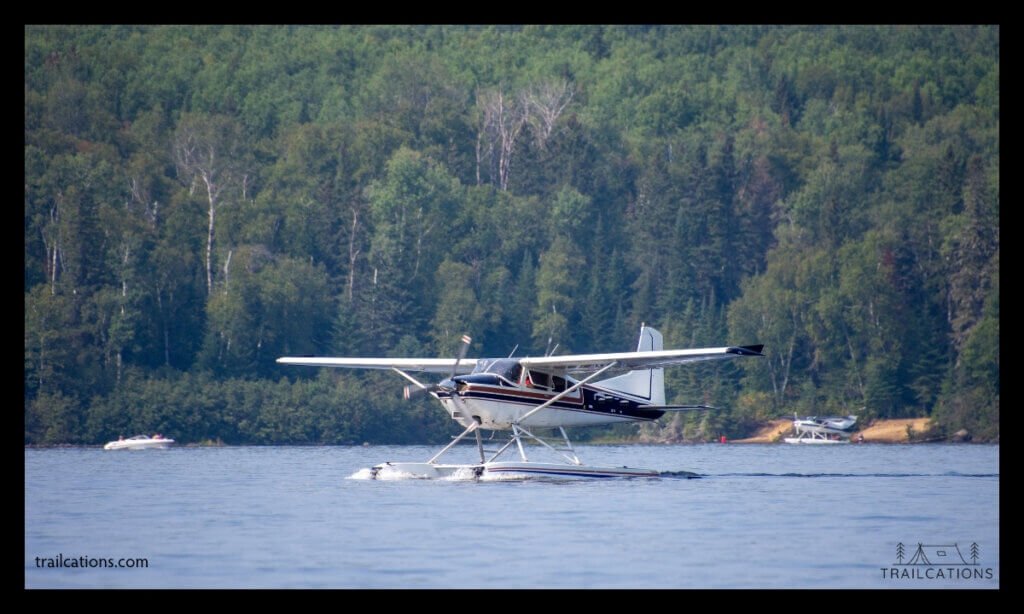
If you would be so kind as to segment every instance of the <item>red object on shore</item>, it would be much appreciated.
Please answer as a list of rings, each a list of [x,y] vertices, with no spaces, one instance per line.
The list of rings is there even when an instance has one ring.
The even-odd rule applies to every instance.
[[[723,434],[720,439],[720,442],[724,444],[725,442],[726,444],[726,438]]]

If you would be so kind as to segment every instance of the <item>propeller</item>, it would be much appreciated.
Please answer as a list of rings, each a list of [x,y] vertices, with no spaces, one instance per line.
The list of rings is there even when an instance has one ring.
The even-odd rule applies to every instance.
[[[427,392],[435,393],[442,391],[455,394],[457,390],[457,385],[454,379],[457,373],[459,364],[465,357],[471,342],[471,338],[467,335],[463,335],[461,339],[461,346],[450,376],[436,384],[424,386],[404,386],[404,399],[410,399]]]
[[[461,339],[462,344],[460,348],[458,356],[452,370],[451,376],[448,378],[450,379],[454,378],[457,372],[459,363],[464,359],[469,347],[471,343],[471,338],[467,335],[463,335]]]

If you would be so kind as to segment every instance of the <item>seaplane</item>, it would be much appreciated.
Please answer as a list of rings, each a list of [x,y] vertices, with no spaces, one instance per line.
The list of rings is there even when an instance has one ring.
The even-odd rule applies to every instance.
[[[813,417],[798,418],[794,416],[793,426],[796,437],[784,438],[785,443],[798,444],[826,444],[849,443],[857,418],[853,414],[845,417]]]
[[[573,478],[650,477],[660,475],[657,471],[625,467],[588,466],[581,463],[566,433],[565,428],[628,422],[654,421],[669,411],[715,409],[705,405],[666,405],[663,368],[670,366],[748,356],[762,356],[763,345],[690,349],[664,350],[662,333],[643,324],[636,351],[631,352],[511,358],[465,358],[472,339],[463,335],[457,358],[390,358],[282,357],[276,361],[282,365],[391,370],[412,383],[404,388],[405,398],[427,393],[439,400],[448,414],[465,429],[438,453],[425,462],[385,462],[368,470],[372,479],[431,478],[446,479],[519,480],[536,477]],[[461,441],[473,433],[480,461],[469,464],[445,464],[439,460]],[[436,384],[423,383],[409,373],[433,373],[447,376]],[[554,462],[532,461],[526,450],[532,442],[531,452],[539,450]],[[491,430],[490,443],[501,448],[485,450],[481,430]],[[541,430],[558,432],[561,436],[539,436]],[[494,438],[498,432],[507,432],[507,438]]]

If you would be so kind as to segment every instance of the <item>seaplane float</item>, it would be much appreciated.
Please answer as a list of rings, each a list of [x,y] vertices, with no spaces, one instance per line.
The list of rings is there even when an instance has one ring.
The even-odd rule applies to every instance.
[[[667,405],[665,399],[663,367],[745,356],[762,356],[763,345],[693,349],[664,350],[662,334],[653,328],[642,326],[637,350],[632,352],[513,358],[465,358],[471,339],[463,335],[457,358],[378,358],[282,357],[276,361],[282,365],[392,370],[412,383],[405,387],[405,398],[426,393],[438,399],[452,418],[466,429],[426,462],[386,462],[370,468],[368,476],[375,479],[428,478],[452,479],[515,480],[537,477],[572,478],[649,477],[660,475],[657,471],[636,468],[587,466],[578,459],[564,428],[626,422],[654,421],[669,411],[714,409],[704,405]],[[480,461],[469,464],[445,464],[439,460],[462,440],[473,433]],[[529,459],[525,445],[534,442],[552,462],[540,462]],[[446,374],[438,384],[427,384],[414,378],[409,372]],[[492,430],[489,444],[501,447],[485,451],[481,429]],[[557,432],[560,436],[537,436],[542,429]],[[507,439],[494,438],[498,432],[508,432]],[[597,378],[617,371],[622,373],[606,379]]]
[[[831,444],[848,443],[853,431],[853,427],[857,420],[856,416],[850,415],[844,417],[816,417],[794,418],[793,424],[795,437],[785,438],[784,442],[792,444]]]
[[[173,439],[163,437],[155,434],[152,438],[146,435],[137,435],[127,439],[121,438],[116,441],[112,441],[104,445],[104,450],[132,450],[155,449],[166,449],[175,443]]]

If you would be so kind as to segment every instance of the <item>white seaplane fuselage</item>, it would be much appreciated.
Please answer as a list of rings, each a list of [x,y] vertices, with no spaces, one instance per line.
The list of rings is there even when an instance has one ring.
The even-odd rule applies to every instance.
[[[482,428],[494,430],[509,430],[513,424],[527,428],[548,428],[590,426],[624,422],[649,421],[656,420],[664,414],[664,410],[643,408],[654,403],[663,403],[663,399],[652,399],[651,395],[633,394],[595,384],[585,384],[569,391],[578,381],[570,377],[522,367],[517,359],[498,359],[479,362],[473,373],[452,378],[451,390],[441,389],[435,394],[454,419],[467,428],[475,420]],[[555,399],[549,406],[528,416],[536,407]]]

